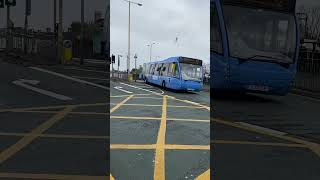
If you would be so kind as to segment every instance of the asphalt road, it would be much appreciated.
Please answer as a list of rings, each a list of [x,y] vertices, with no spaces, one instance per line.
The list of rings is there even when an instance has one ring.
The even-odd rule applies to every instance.
[[[163,91],[157,87],[144,84],[145,83],[126,83],[113,81],[111,84],[111,130],[110,134],[111,160],[111,179],[121,180],[132,179],[209,179],[210,175],[210,122],[209,117],[210,113],[209,102],[210,100],[208,92],[194,93],[182,93],[167,91]]]
[[[292,94],[283,97],[251,94],[244,95],[230,94],[211,94],[212,115],[211,132],[213,134],[211,142],[213,146],[212,157],[214,162],[211,165],[215,172],[214,177],[225,180],[242,179],[276,180],[281,179],[299,180],[301,179],[316,180],[320,179],[320,147],[318,143],[320,142],[319,100]]]
[[[48,66],[28,67],[5,63],[0,60],[0,148],[0,179],[105,179],[109,176],[108,152],[109,136],[109,130],[107,117],[109,114],[107,105],[109,94],[107,80],[108,75],[102,69],[83,66],[70,65],[68,66]]]

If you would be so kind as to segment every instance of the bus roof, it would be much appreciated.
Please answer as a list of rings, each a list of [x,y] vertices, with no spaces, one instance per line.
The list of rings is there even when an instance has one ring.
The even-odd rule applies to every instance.
[[[171,57],[164,60],[151,62],[147,63],[144,64],[153,64],[164,63],[175,62],[180,62],[178,60],[180,59],[178,58],[183,58],[194,59],[195,60],[197,59],[180,56],[177,56],[175,57]],[[198,61],[202,61],[203,60],[196,60]]]

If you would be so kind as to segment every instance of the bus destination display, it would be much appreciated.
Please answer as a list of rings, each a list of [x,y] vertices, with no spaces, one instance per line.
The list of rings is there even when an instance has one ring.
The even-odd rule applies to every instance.
[[[221,1],[225,4],[232,5],[241,5],[251,7],[255,7],[264,9],[268,9],[281,11],[290,12],[295,12],[296,0],[223,0]]]

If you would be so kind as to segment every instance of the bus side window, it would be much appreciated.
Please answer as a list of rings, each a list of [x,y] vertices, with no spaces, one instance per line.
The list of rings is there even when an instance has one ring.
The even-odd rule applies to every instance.
[[[172,67],[173,72],[173,76],[174,78],[178,78],[179,80],[179,77],[180,79],[178,66],[174,61],[173,65],[173,69]]]
[[[150,74],[153,75],[154,75],[155,65],[153,63],[151,66],[151,70]]]
[[[167,70],[168,64],[166,64],[168,63],[164,64],[162,70],[162,74],[163,76],[167,76]]]
[[[159,74],[160,76],[164,76],[163,69],[165,66],[165,64],[161,64],[159,70]]]
[[[172,63],[170,63],[168,64],[167,75],[168,77],[172,77]]]
[[[211,19],[210,17],[211,25],[211,30],[210,35],[211,39],[210,40],[211,46],[211,50],[217,53],[222,54],[223,52],[221,37],[221,33],[219,22],[218,13],[214,2],[212,7],[211,5]]]

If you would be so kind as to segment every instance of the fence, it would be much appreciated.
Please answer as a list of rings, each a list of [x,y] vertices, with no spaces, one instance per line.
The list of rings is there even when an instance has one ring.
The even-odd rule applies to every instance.
[[[294,87],[298,89],[308,90],[309,91],[320,92],[320,52],[318,51],[305,50],[301,50],[298,62],[298,67],[297,72],[296,79],[294,83]]]
[[[55,38],[54,34],[44,33],[36,33],[32,32],[25,35],[20,29],[18,30],[14,30],[7,33],[3,31],[0,34],[0,49],[6,49],[8,45],[10,47],[8,53],[13,53],[16,55],[22,55],[30,57],[32,57],[32,59],[39,59],[49,61],[55,61],[56,59],[56,49]],[[7,37],[9,37],[9,42],[11,43],[7,43]]]

